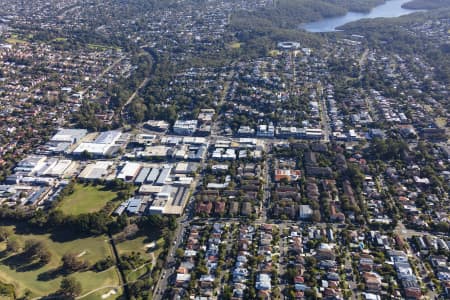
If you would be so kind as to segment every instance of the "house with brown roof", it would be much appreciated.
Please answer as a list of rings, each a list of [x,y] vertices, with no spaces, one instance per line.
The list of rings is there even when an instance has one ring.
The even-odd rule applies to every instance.
[[[335,255],[334,251],[330,249],[325,248],[323,249],[318,249],[316,253],[316,258],[320,260],[335,260]]]
[[[245,216],[249,216],[251,215],[253,210],[252,211],[252,206],[250,202],[244,202],[242,205],[241,211],[241,215]]]
[[[289,182],[298,180],[301,176],[301,172],[300,170],[282,169],[276,169],[274,178],[276,182],[278,182],[282,180],[286,180]]]
[[[209,215],[211,212],[213,206],[211,202],[209,201],[203,201],[199,203],[198,203],[196,211],[199,214],[204,214]]]
[[[378,274],[371,272],[364,272],[363,275],[363,277],[365,281],[366,290],[369,292],[378,292],[381,290],[381,286],[382,282],[380,277]]]
[[[304,278],[303,276],[299,276],[299,275],[294,278],[294,283],[297,284],[304,283]]]
[[[410,288],[406,288],[404,291],[406,299],[414,299],[418,300],[421,299],[422,295],[420,288],[412,287],[408,287]]]
[[[220,215],[224,214],[225,210],[225,202],[221,201],[217,201],[215,202],[214,203],[214,211],[215,213]]]
[[[239,202],[235,201],[232,201],[229,206],[229,214],[235,216],[238,214],[239,210]]]

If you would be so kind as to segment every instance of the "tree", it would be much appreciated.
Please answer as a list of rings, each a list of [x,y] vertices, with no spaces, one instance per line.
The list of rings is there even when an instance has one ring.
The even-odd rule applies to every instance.
[[[60,290],[59,292],[64,296],[70,298],[68,299],[73,299],[80,295],[82,290],[82,288],[81,283],[76,280],[75,278],[71,277],[65,277],[61,282],[60,286]]]
[[[7,245],[6,250],[10,253],[16,253],[20,251],[21,247],[21,244],[16,240],[14,239],[10,239],[7,241]]]
[[[231,299],[233,295],[233,291],[230,286],[226,285],[223,288],[222,296],[224,300],[226,300]]]
[[[65,217],[62,211],[58,210],[54,210],[56,211],[51,211],[48,217],[47,225],[51,227],[52,228],[59,226],[61,226],[65,221]]]
[[[350,164],[345,172],[345,174],[353,184],[354,186],[359,187],[361,188],[363,184],[365,176],[364,175],[364,174],[358,166],[351,164],[351,166]]]
[[[25,243],[24,250],[24,256],[28,258],[31,262],[32,261],[37,258],[40,260],[44,257],[44,261],[49,258],[49,252],[45,245],[42,241],[31,240],[27,240]]]
[[[437,223],[435,227],[438,232],[449,233],[450,231],[450,224],[445,222],[441,222]]]
[[[181,258],[184,256],[184,250],[180,248],[177,248],[175,252],[176,257]]]
[[[321,215],[319,210],[314,210],[312,216],[312,221],[316,223],[320,222],[321,220]]]
[[[62,260],[63,264],[63,268],[69,271],[74,272],[78,271],[87,267],[87,263],[79,258],[76,254],[72,253],[67,253],[63,255]]]
[[[114,260],[109,256],[104,259],[101,260],[94,264],[93,269],[99,272],[103,271],[113,266],[114,264]]]
[[[47,249],[43,249],[39,254],[39,258],[41,263],[46,264],[48,264],[50,261],[52,256],[51,252]]]
[[[10,228],[4,227],[0,227],[0,241],[4,241],[8,240],[8,239],[12,234],[12,232]]]

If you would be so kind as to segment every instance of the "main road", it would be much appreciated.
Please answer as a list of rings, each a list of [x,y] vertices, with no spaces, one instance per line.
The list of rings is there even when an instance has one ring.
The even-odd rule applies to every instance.
[[[179,218],[178,221],[179,226],[177,228],[175,232],[175,237],[173,243],[170,248],[163,267],[160,274],[159,278],[153,290],[153,295],[152,299],[156,300],[163,299],[163,295],[167,288],[170,275],[173,273],[175,264],[176,263],[175,256],[176,250],[181,246],[183,242],[183,238],[189,223],[190,216],[186,213],[184,216]],[[192,200],[188,205],[187,210],[188,210],[192,204]]]

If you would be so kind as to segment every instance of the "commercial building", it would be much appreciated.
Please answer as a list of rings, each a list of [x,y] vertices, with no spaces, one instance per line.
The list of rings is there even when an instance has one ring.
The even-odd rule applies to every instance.
[[[184,135],[191,135],[195,133],[197,129],[198,121],[196,120],[177,120],[174,125],[173,127],[173,131],[175,134]]]
[[[300,48],[300,43],[296,42],[288,41],[284,41],[286,42],[279,42],[277,45],[279,49],[284,50],[295,50]]]
[[[166,132],[169,128],[169,123],[163,121],[149,120],[151,121],[147,121],[144,125],[144,127],[150,130],[160,132]]]

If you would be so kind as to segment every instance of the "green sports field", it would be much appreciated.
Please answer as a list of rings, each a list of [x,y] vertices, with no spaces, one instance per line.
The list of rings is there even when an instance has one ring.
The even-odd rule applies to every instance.
[[[116,198],[116,193],[112,191],[106,190],[104,186],[98,185],[97,186],[80,184],[75,184],[74,189],[74,193],[64,198],[59,205],[58,208],[59,209],[66,214],[71,215],[77,215],[85,213],[91,213],[96,212],[102,209],[106,204],[108,202]]]

